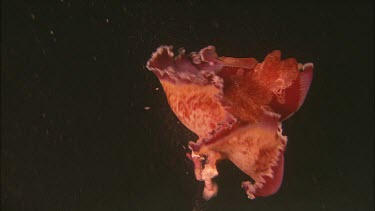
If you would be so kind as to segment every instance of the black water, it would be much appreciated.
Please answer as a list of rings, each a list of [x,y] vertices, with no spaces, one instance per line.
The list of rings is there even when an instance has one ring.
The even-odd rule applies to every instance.
[[[222,3],[190,1],[182,3],[155,3],[104,1],[70,1],[66,0],[36,1],[4,0],[2,4],[1,119],[1,210],[184,210],[313,210],[374,210],[373,140],[374,136],[373,57],[373,4],[369,1],[342,1],[338,3],[316,3],[312,1],[297,3],[262,1],[244,3],[231,1]],[[187,142],[197,137],[182,125],[170,110],[157,78],[144,67],[153,50],[163,44],[174,45],[176,49],[184,47],[189,51],[196,51],[208,45],[215,45],[220,55],[239,57],[252,56],[261,61],[267,53],[275,49],[282,50],[284,57],[294,57],[303,62],[315,62],[314,80],[304,105],[298,113],[284,123],[283,128],[289,139],[286,155],[284,182],[279,192],[271,197],[248,200],[240,185],[245,176],[229,162],[219,163],[220,176],[216,179],[221,188],[217,197],[206,203],[199,198],[201,185],[194,180],[192,165],[185,156]]]

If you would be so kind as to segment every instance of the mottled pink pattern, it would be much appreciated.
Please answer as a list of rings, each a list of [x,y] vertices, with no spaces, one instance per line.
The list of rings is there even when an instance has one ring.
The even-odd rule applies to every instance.
[[[171,108],[183,124],[199,136],[198,141],[188,143],[192,152],[188,155],[194,163],[196,179],[205,182],[203,197],[208,200],[217,194],[218,186],[211,180],[219,174],[215,164],[220,160],[229,159],[240,169],[256,182],[243,181],[242,186],[250,199],[256,196],[267,196],[276,193],[282,182],[284,163],[284,154],[287,141],[287,137],[282,134],[281,123],[284,119],[288,118],[300,108],[307,94],[312,79],[313,67],[312,63],[300,64],[293,58],[281,60],[281,51],[272,51],[261,64],[253,58],[243,58],[219,57],[213,46],[209,46],[196,53],[185,54],[185,50],[180,50],[178,56],[175,57],[171,46],[160,46],[148,62],[147,67],[159,78],[167,97],[168,102]]]

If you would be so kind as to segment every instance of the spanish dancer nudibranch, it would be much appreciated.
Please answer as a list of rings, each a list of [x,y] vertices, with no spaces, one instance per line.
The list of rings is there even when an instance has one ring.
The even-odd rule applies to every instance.
[[[218,57],[214,46],[208,46],[197,52],[186,54],[182,48],[175,57],[171,46],[161,46],[152,55],[146,67],[157,76],[164,89],[170,107],[182,123],[200,137],[197,141],[188,143],[191,151],[188,155],[194,163],[196,179],[205,183],[203,197],[208,200],[217,194],[218,186],[211,179],[219,175],[215,164],[220,160],[228,159],[235,164],[238,168],[251,177],[253,181],[243,181],[242,186],[251,200],[258,196],[268,196],[277,192],[282,182],[284,166],[284,154],[288,138],[282,134],[281,122],[295,113],[302,105],[309,89],[313,75],[313,63],[300,64],[293,57],[281,61],[281,52],[277,50],[270,52],[261,63],[253,58]]]

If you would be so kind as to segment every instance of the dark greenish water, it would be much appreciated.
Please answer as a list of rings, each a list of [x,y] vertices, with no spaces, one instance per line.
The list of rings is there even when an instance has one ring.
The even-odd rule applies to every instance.
[[[374,209],[373,140],[374,136],[373,57],[373,6],[371,1],[345,2],[339,4],[310,2],[298,3],[259,1],[250,3],[230,2],[213,3],[193,1],[180,3],[92,1],[81,2],[65,0],[42,2],[16,1],[2,1],[1,124],[1,206],[2,210],[172,210],[312,210],[358,210],[369,211]],[[314,77],[309,93],[301,110],[283,124],[284,132],[289,139],[285,156],[285,173],[282,187],[274,196],[249,200],[239,184],[247,177],[231,163],[224,160],[218,166],[220,175],[216,180],[220,187],[218,196],[207,202],[201,201],[199,194],[203,185],[195,181],[192,163],[185,157],[187,142],[197,137],[181,124],[170,110],[158,79],[144,67],[152,52],[161,44],[185,47],[187,51],[196,51],[208,45],[215,45],[219,55],[237,57],[253,57],[261,61],[267,53],[278,48],[285,57],[295,57],[301,62],[313,62],[315,66]]]

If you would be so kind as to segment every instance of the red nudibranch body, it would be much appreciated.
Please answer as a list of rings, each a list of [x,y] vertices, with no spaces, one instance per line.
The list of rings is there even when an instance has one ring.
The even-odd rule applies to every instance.
[[[252,178],[253,182],[245,181],[241,184],[250,199],[256,196],[266,196],[274,194],[280,187],[283,178],[284,162],[284,153],[287,141],[287,137],[282,134],[281,122],[298,110],[303,103],[311,83],[313,72],[313,63],[300,64],[293,58],[281,60],[281,51],[272,51],[260,64],[255,58],[243,58],[219,57],[213,46],[204,47],[199,53],[194,52],[187,55],[183,49],[179,50],[179,54],[175,57],[171,46],[160,46],[147,63],[147,68],[153,72],[159,79],[165,92],[170,107],[184,125],[200,137],[197,141],[189,143],[189,147],[192,152],[188,155],[194,163],[196,179],[205,182],[203,197],[207,200],[216,195],[219,187],[211,180],[218,175],[216,162],[222,159],[228,159],[232,162],[241,170]]]

